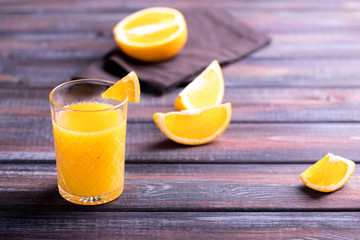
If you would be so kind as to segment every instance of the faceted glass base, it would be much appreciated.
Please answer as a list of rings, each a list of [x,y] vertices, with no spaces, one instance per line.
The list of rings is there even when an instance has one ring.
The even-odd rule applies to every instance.
[[[63,198],[70,202],[81,205],[97,205],[106,203],[111,201],[115,199],[122,193],[123,189],[123,185],[111,193],[110,193],[98,196],[93,196],[89,197],[87,196],[80,196],[74,195],[65,191],[59,186],[58,185],[59,192]]]

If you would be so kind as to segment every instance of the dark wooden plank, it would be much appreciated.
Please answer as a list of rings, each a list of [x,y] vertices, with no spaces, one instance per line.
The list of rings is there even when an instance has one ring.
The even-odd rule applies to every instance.
[[[9,2],[10,1],[0,0],[1,7],[0,12],[5,13],[38,13],[39,11],[44,12],[104,12],[119,11],[125,8],[128,9],[135,9],[156,6],[168,6],[178,8],[203,7],[204,2],[200,1],[196,1],[184,0],[178,1],[154,0],[150,1],[146,0],[128,1],[109,0],[105,1],[100,4],[96,0],[84,1],[78,1],[74,2],[70,0],[64,0],[60,2],[56,2],[43,0],[20,0]],[[245,9],[268,10],[296,10],[301,11],[319,9],[323,10],[327,9],[331,10],[338,9],[350,11],[357,11],[360,7],[356,2],[350,1],[345,1],[327,0],[325,5],[322,1],[301,1],[297,0],[291,1],[268,1],[264,0],[248,1],[239,1],[227,0],[219,2],[214,0],[210,1],[206,1],[207,6],[215,7],[238,8]],[[71,6],[70,10],[68,6]]]
[[[333,30],[338,29],[347,30],[347,31],[360,29],[357,11],[331,10],[311,10],[307,11],[287,10],[272,11],[266,10],[254,10],[244,9],[240,8],[229,8],[232,14],[249,25],[265,32],[283,32],[306,31]],[[27,14],[3,14],[0,18],[2,24],[0,24],[0,32],[16,32],[20,31],[29,32],[73,32],[106,31],[110,32],[116,23],[126,16],[133,12],[136,9],[126,9],[122,8],[117,12],[93,13],[89,14],[81,12],[71,13],[57,13]]]
[[[0,164],[0,211],[24,210],[81,211],[168,211],[351,211],[360,211],[360,197],[357,193],[360,186],[360,177],[357,170],[346,185],[341,189],[332,193],[321,193],[305,187],[298,176],[311,164],[199,164],[126,164],[125,187],[123,194],[111,203],[99,206],[85,208],[68,202],[61,197],[57,191],[56,168],[55,164]]]
[[[5,239],[105,239],[174,239],[255,239],[346,239],[350,240],[357,239],[360,233],[358,226],[360,213],[323,213],[319,212],[307,213],[292,212],[288,213],[231,213],[227,212],[201,213],[182,212],[166,213],[113,213],[55,212],[43,211],[45,212],[2,212],[0,216],[0,238]]]
[[[10,50],[30,50],[35,46],[39,47],[43,51],[49,49],[55,49],[63,50],[70,47],[79,50],[86,48],[94,48],[101,49],[113,42],[113,35],[111,31],[101,32],[95,31],[91,32],[29,32],[17,31],[19,32],[7,33],[3,33],[0,41],[1,45],[0,48],[4,51],[5,45]],[[281,44],[289,47],[291,44],[304,45],[306,44],[320,46],[321,43],[325,47],[330,47],[332,43],[334,47],[342,44],[349,48],[352,45],[357,46],[360,33],[358,32],[345,32],[340,29],[331,31],[324,30],[319,32],[308,32],[304,31],[300,32],[275,32],[269,33],[272,39],[272,43]]]
[[[63,13],[59,14],[55,13],[43,14],[19,14],[1,15],[0,19],[2,23],[0,26],[0,32],[10,33],[17,32],[85,32],[104,31],[111,32],[111,31],[115,24],[131,12],[132,11],[127,12],[113,13],[97,13],[89,14],[83,13],[65,14]]]
[[[92,60],[99,59],[115,47],[113,38],[105,41],[107,42],[90,40],[81,42],[71,41],[66,43],[62,42],[40,44],[40,42],[27,43],[23,45],[21,44],[4,44],[0,49],[0,57],[1,65],[8,66],[7,62],[14,62],[16,59],[21,65],[23,61],[30,61],[34,63],[35,60],[40,62],[53,61],[65,61],[82,60],[85,62]],[[345,61],[349,61],[350,63],[360,56],[359,51],[360,47],[360,43],[348,44],[334,43],[326,44],[322,43],[296,44],[286,44],[274,42],[271,45],[249,56],[248,59],[254,61],[262,61],[267,60],[268,62],[275,61],[302,61],[310,59],[310,62],[317,60],[321,62],[339,62],[340,64]],[[243,59],[237,62],[242,63]]]
[[[357,65],[358,60],[354,59],[339,58],[327,59],[293,59],[289,58],[269,59],[258,59],[254,56],[223,67],[223,73],[226,86],[231,87],[294,87],[298,88],[307,87],[357,87],[359,83],[356,78],[360,73],[360,71]]]
[[[92,58],[99,58],[115,46],[112,34],[110,30],[104,32],[100,29],[81,34],[77,32],[71,34],[67,32],[63,34],[59,33],[54,34],[44,33],[39,35],[27,33],[23,34],[9,34],[0,41],[0,59],[9,60],[15,59],[22,60],[30,59],[43,60],[85,59]],[[290,34],[269,34],[272,39],[272,44],[251,56],[251,59],[261,59],[266,58],[277,59],[288,58],[286,59],[319,58],[337,58],[341,57],[352,58],[359,56],[360,43],[357,41],[360,37],[358,31],[351,33],[338,32],[334,33],[325,32],[322,37],[319,32],[314,35],[308,33],[298,34],[294,36]]]
[[[69,34],[46,34],[41,37],[43,38],[31,38],[31,35],[27,34],[24,36],[13,36],[5,38],[0,42],[1,45],[0,50],[0,58],[10,61],[16,59],[23,60],[36,59],[41,61],[48,60],[64,60],[83,59],[83,60],[96,58],[100,58],[116,46],[111,33],[105,33],[99,37],[94,33],[89,34],[85,34],[85,38],[78,34],[73,35]],[[59,39],[52,39],[54,35],[59,37]]]
[[[360,161],[358,149],[360,132],[360,124],[249,124],[243,123],[239,124],[231,123],[224,134],[210,144],[194,147],[184,146],[168,140],[157,128],[154,123],[128,123],[126,153],[127,162],[165,162],[169,163],[178,162],[186,163],[190,162],[243,163],[261,163],[265,162],[276,163],[305,162],[312,162],[329,152],[344,156],[356,161]],[[47,160],[52,162],[55,158],[52,140],[52,132],[50,120],[45,117],[42,121],[38,118],[26,118],[20,117],[19,119],[13,118],[12,122],[8,121],[1,123],[0,150],[0,156],[1,162],[26,162]]]
[[[37,43],[42,50],[51,49],[63,49],[69,47],[77,47],[79,50],[87,47],[87,45],[92,44],[94,45],[87,48],[96,47],[95,41],[100,49],[104,47],[102,45],[110,44],[113,39],[112,31],[100,32],[95,31],[91,32],[30,32],[18,31],[11,33],[3,33],[0,42],[1,44],[0,49],[3,49],[7,45],[9,50],[14,50],[18,49],[25,50],[33,48]],[[310,45],[321,44],[325,47],[330,44],[334,44],[334,46],[339,46],[340,44],[351,45],[358,44],[360,33],[351,31],[345,32],[341,29],[331,31],[323,30],[319,32],[308,32],[304,31],[292,32],[273,32],[269,33],[272,39],[272,43],[280,43],[284,45],[298,44],[299,45],[309,44]],[[81,41],[83,42],[83,46],[81,45]]]
[[[328,88],[317,89],[277,88],[237,88],[227,87],[223,102],[232,102],[232,123],[245,122],[341,122],[360,122],[360,112],[356,110],[360,102],[360,88],[342,88],[338,89]],[[17,118],[21,123],[29,119],[39,118],[40,121],[48,121],[50,114],[49,101],[48,96],[51,89],[29,89],[25,88],[13,89],[4,88],[0,90],[0,119],[14,123],[13,118]],[[130,103],[130,107],[128,113],[128,122],[153,122],[152,117],[155,112],[166,112],[175,111],[174,106],[174,102],[180,89],[177,90],[163,96],[154,96],[150,94],[143,93],[141,96],[141,104],[136,104]],[[4,127],[7,124],[3,121]]]
[[[332,87],[360,87],[360,81],[357,80],[360,74],[360,70],[357,59],[348,59],[344,58],[330,59],[291,59],[287,58],[275,59],[257,59],[250,57],[247,59],[241,60],[223,67],[223,71],[226,87],[265,87],[269,88],[280,87],[294,87],[298,88],[323,87],[327,88]],[[96,60],[97,58],[80,59],[72,58],[67,59],[35,59],[19,60],[0,60],[0,87],[12,87],[16,85],[51,88],[63,82],[68,80],[89,63]]]
[[[12,88],[15,86],[20,86],[43,87],[52,88],[61,83],[71,80],[74,75],[93,61],[97,60],[91,58],[86,60],[84,59],[79,60],[77,59],[71,59],[59,61],[60,60],[54,61],[50,60],[36,61],[34,59],[30,60],[15,60],[17,61],[10,60],[6,60],[0,61],[0,87],[8,87]]]

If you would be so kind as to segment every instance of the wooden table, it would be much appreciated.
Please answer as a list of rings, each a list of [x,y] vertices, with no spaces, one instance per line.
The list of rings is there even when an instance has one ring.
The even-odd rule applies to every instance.
[[[360,179],[358,169],[344,188],[328,195],[305,188],[298,175],[309,166],[329,152],[357,161],[360,157],[360,3],[355,1],[317,0],[272,1],[266,0],[242,1],[194,1],[188,0],[170,1],[68,0],[56,1],[34,0],[0,0],[0,239],[197,239],[360,239]],[[180,89],[160,97],[142,93],[141,105],[131,104],[129,108],[127,141],[125,190],[118,199],[108,204],[90,207],[74,205],[63,200],[57,191],[56,171],[48,97],[50,89],[66,80],[89,63],[101,57],[113,44],[112,27],[125,16],[136,10],[155,5],[170,6],[182,9],[206,5],[229,10],[237,18],[272,37],[271,45],[247,58],[222,68],[226,84],[225,102],[233,102],[233,117],[227,131],[211,144],[195,147],[181,146],[166,139],[152,121],[152,113],[173,111],[173,102]]]

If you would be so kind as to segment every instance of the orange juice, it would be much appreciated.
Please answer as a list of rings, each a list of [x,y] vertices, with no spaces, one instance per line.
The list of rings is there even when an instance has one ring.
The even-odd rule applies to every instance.
[[[66,107],[66,111],[56,112],[53,121],[53,127],[58,176],[58,183],[60,192],[63,196],[69,194],[84,197],[98,197],[112,195],[116,198],[123,191],[124,183],[124,161],[126,130],[126,109],[113,109],[113,104],[87,101],[89,102],[79,102]]]

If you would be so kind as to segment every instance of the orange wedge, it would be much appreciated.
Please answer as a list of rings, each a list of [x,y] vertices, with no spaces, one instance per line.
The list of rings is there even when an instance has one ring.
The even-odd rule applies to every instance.
[[[119,47],[124,53],[133,58],[141,61],[150,62],[156,62],[165,60],[170,58],[177,54],[182,49],[186,42],[187,38],[187,26],[183,15],[176,9],[164,7],[150,7],[136,12],[125,18],[114,27],[113,32],[115,40]]]
[[[214,60],[208,67],[187,86],[180,92],[175,102],[175,108],[180,111],[180,110],[195,109],[206,107],[213,106],[222,102],[224,94],[224,81],[221,69],[218,61]]]
[[[116,100],[123,101],[127,99],[128,97],[128,101],[131,102],[139,103],[140,101],[140,86],[138,78],[135,72],[133,71],[127,75],[106,90],[102,95],[103,98],[115,99]]]
[[[301,179],[306,186],[312,189],[323,192],[331,192],[337,190],[343,186],[349,179],[352,175],[354,171],[355,167],[355,163],[352,161],[342,157],[334,155],[330,153],[310,167],[300,175]]]
[[[231,117],[231,104],[229,103],[193,110],[186,110],[178,112],[160,113],[155,113],[153,116],[154,121],[162,133],[167,137],[175,142],[187,145],[198,145],[207,143],[212,141],[223,133],[229,124]]]

